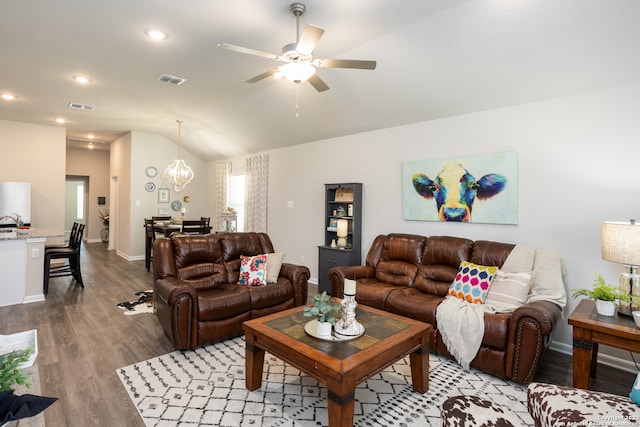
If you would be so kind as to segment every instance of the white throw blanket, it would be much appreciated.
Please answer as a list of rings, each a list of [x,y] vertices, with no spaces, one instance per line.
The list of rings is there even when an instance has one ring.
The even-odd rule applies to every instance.
[[[448,350],[465,370],[469,370],[470,363],[476,355],[481,345],[484,333],[484,312],[494,313],[500,310],[487,304],[472,304],[462,299],[451,296],[447,296],[437,309],[436,315],[437,327]],[[555,251],[547,250],[537,250],[521,245],[516,245],[509,255],[501,269],[505,272],[531,272],[531,286],[527,302],[542,300],[554,302],[563,308],[566,304],[566,294],[562,277],[563,269],[559,255]]]

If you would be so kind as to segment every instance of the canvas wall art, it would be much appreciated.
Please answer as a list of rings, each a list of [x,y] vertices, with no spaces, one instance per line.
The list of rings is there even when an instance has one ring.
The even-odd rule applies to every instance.
[[[445,221],[502,224],[518,224],[518,158],[516,152],[495,153],[431,160],[408,161],[403,163],[402,178],[403,210],[403,219],[410,220]]]

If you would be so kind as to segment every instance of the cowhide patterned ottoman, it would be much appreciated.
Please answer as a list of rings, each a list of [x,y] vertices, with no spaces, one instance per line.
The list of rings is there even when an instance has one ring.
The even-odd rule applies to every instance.
[[[471,395],[464,396],[456,396],[449,398],[443,403],[441,411],[441,419],[443,427],[477,427],[481,426],[520,427],[522,423],[517,416],[501,406],[480,397]]]
[[[624,426],[640,426],[640,407],[628,397],[562,386],[540,383],[531,383],[528,387],[528,396],[527,401],[528,411],[537,426]]]

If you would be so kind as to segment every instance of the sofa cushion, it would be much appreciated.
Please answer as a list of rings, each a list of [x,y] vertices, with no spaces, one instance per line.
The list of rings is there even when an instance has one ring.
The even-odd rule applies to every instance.
[[[176,235],[171,237],[171,241],[173,245],[176,267],[179,269],[187,265],[203,263],[211,263],[220,262],[222,253],[220,243],[216,235]]]
[[[274,252],[270,242],[267,236],[260,233],[223,233],[219,235],[222,255],[222,260],[226,262],[228,261],[239,260],[240,256],[251,256]]]
[[[390,292],[399,288],[395,285],[392,285],[387,283],[381,282],[374,278],[366,278],[357,280],[356,297],[357,304],[362,304],[383,310],[385,309],[385,303]]]
[[[434,294],[443,297],[447,295],[449,288],[457,273],[458,268],[461,262],[468,259],[470,255],[473,241],[467,239],[447,236],[434,236],[427,239],[425,244],[424,253],[414,281],[413,286],[423,292]]]
[[[529,288],[531,273],[507,273],[498,271],[490,287],[485,300],[485,304],[490,305],[499,311],[512,311],[524,304],[527,298],[529,292]]]
[[[251,297],[248,288],[232,283],[223,284],[212,290],[202,291],[198,292],[198,314],[197,318],[199,322],[223,319],[231,317],[247,312],[251,309]]]
[[[396,287],[396,289],[389,293],[386,300],[385,309],[390,312],[435,325],[436,321],[435,318],[437,306],[442,302],[442,298],[438,296],[422,292],[414,288]]]
[[[494,266],[486,266],[464,261],[461,262],[456,276],[449,289],[449,294],[475,304],[483,304],[492,281],[498,269]]]
[[[412,286],[421,259],[424,246],[425,238],[420,236],[397,234],[391,234],[385,239],[381,257],[376,267],[375,275],[377,280],[394,285],[401,286]]]
[[[291,299],[293,294],[293,286],[289,280],[285,278],[281,278],[275,283],[269,284],[268,286],[254,287],[250,287],[249,289],[251,300],[251,309],[258,309],[277,305]]]
[[[187,265],[179,269],[177,273],[177,278],[184,281],[198,291],[212,289],[224,283],[227,283],[227,273],[223,264],[219,263],[205,262]]]
[[[480,240],[474,242],[470,258],[468,260],[474,263],[484,265],[488,265],[501,267],[504,263],[510,253],[515,246],[516,245],[512,244]]]
[[[270,253],[266,254],[267,258],[266,275],[267,283],[276,283],[280,272],[285,252],[277,252],[275,253]]]
[[[261,286],[266,285],[266,267],[267,255],[257,255],[255,256],[240,256],[240,268],[238,284],[245,286]]]

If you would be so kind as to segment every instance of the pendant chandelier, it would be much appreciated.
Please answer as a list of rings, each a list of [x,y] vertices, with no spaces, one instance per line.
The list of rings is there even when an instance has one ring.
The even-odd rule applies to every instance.
[[[178,158],[174,160],[172,164],[167,167],[161,178],[167,181],[172,185],[175,192],[180,192],[186,185],[190,183],[194,176],[194,174],[190,167],[180,158],[181,136],[180,132],[181,128],[182,120],[175,120],[178,124]]]

